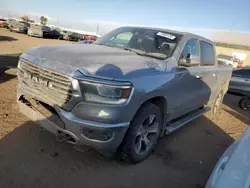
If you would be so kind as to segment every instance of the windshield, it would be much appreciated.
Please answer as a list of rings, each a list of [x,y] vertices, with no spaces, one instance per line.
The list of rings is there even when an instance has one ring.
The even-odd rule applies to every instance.
[[[179,34],[153,29],[143,28],[123,27],[115,30],[109,33],[96,41],[95,44],[98,44],[113,47],[117,47],[122,48],[126,50],[130,50],[140,55],[144,55],[160,59],[165,59],[172,56],[176,46],[182,36]]]

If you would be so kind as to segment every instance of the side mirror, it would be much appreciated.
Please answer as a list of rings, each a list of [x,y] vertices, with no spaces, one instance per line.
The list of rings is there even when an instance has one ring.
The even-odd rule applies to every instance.
[[[178,66],[182,66],[189,67],[200,65],[199,64],[200,59],[199,56],[195,56],[190,54],[189,52],[186,56],[187,57],[183,57],[183,54],[181,57],[178,64],[180,65]]]

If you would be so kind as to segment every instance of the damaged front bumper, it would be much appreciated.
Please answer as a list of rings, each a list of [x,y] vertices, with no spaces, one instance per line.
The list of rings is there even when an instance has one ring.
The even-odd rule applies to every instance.
[[[58,107],[54,107],[55,113],[53,113],[49,116],[44,114],[40,110],[40,109],[27,103],[22,100],[18,100],[21,112],[30,119],[35,122],[41,125],[43,128],[56,135],[58,139],[67,141],[74,144],[87,146],[95,149],[101,151],[116,152],[117,148],[121,143],[130,123],[129,122],[112,124],[103,123],[90,121],[81,119],[77,117],[69,111],[65,111]]]

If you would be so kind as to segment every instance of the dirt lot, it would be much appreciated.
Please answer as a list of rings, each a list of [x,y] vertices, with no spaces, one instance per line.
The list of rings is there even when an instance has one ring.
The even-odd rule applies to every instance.
[[[231,143],[240,136],[250,122],[250,113],[240,110],[237,106],[239,97],[227,94],[221,111],[212,117],[209,113],[192,122],[187,126],[170,136],[166,136],[161,139],[153,155],[146,161],[136,165],[130,165],[118,160],[104,158],[96,152],[87,149],[81,152],[77,151],[69,144],[56,141],[55,136],[45,131],[41,131],[38,125],[31,122],[19,113],[18,107],[15,100],[17,81],[15,74],[15,70],[11,69],[7,70],[6,66],[16,66],[19,54],[31,47],[46,44],[68,43],[63,41],[33,38],[21,34],[11,33],[5,29],[0,29],[0,188],[46,188],[91,187],[96,188],[155,187],[159,188],[174,187],[204,187],[205,184],[218,158]]]

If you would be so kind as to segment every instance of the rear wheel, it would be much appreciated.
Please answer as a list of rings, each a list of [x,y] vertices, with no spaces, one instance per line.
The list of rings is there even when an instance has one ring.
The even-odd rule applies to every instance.
[[[120,152],[122,158],[133,163],[137,163],[142,161],[146,159],[152,152],[157,143],[158,139],[159,139],[162,128],[162,119],[161,112],[159,107],[151,103],[146,103],[137,113],[132,122],[126,134],[122,144],[121,143]]]
[[[250,96],[244,96],[246,97],[242,97],[239,102],[239,105],[241,109],[246,110],[250,110]]]

